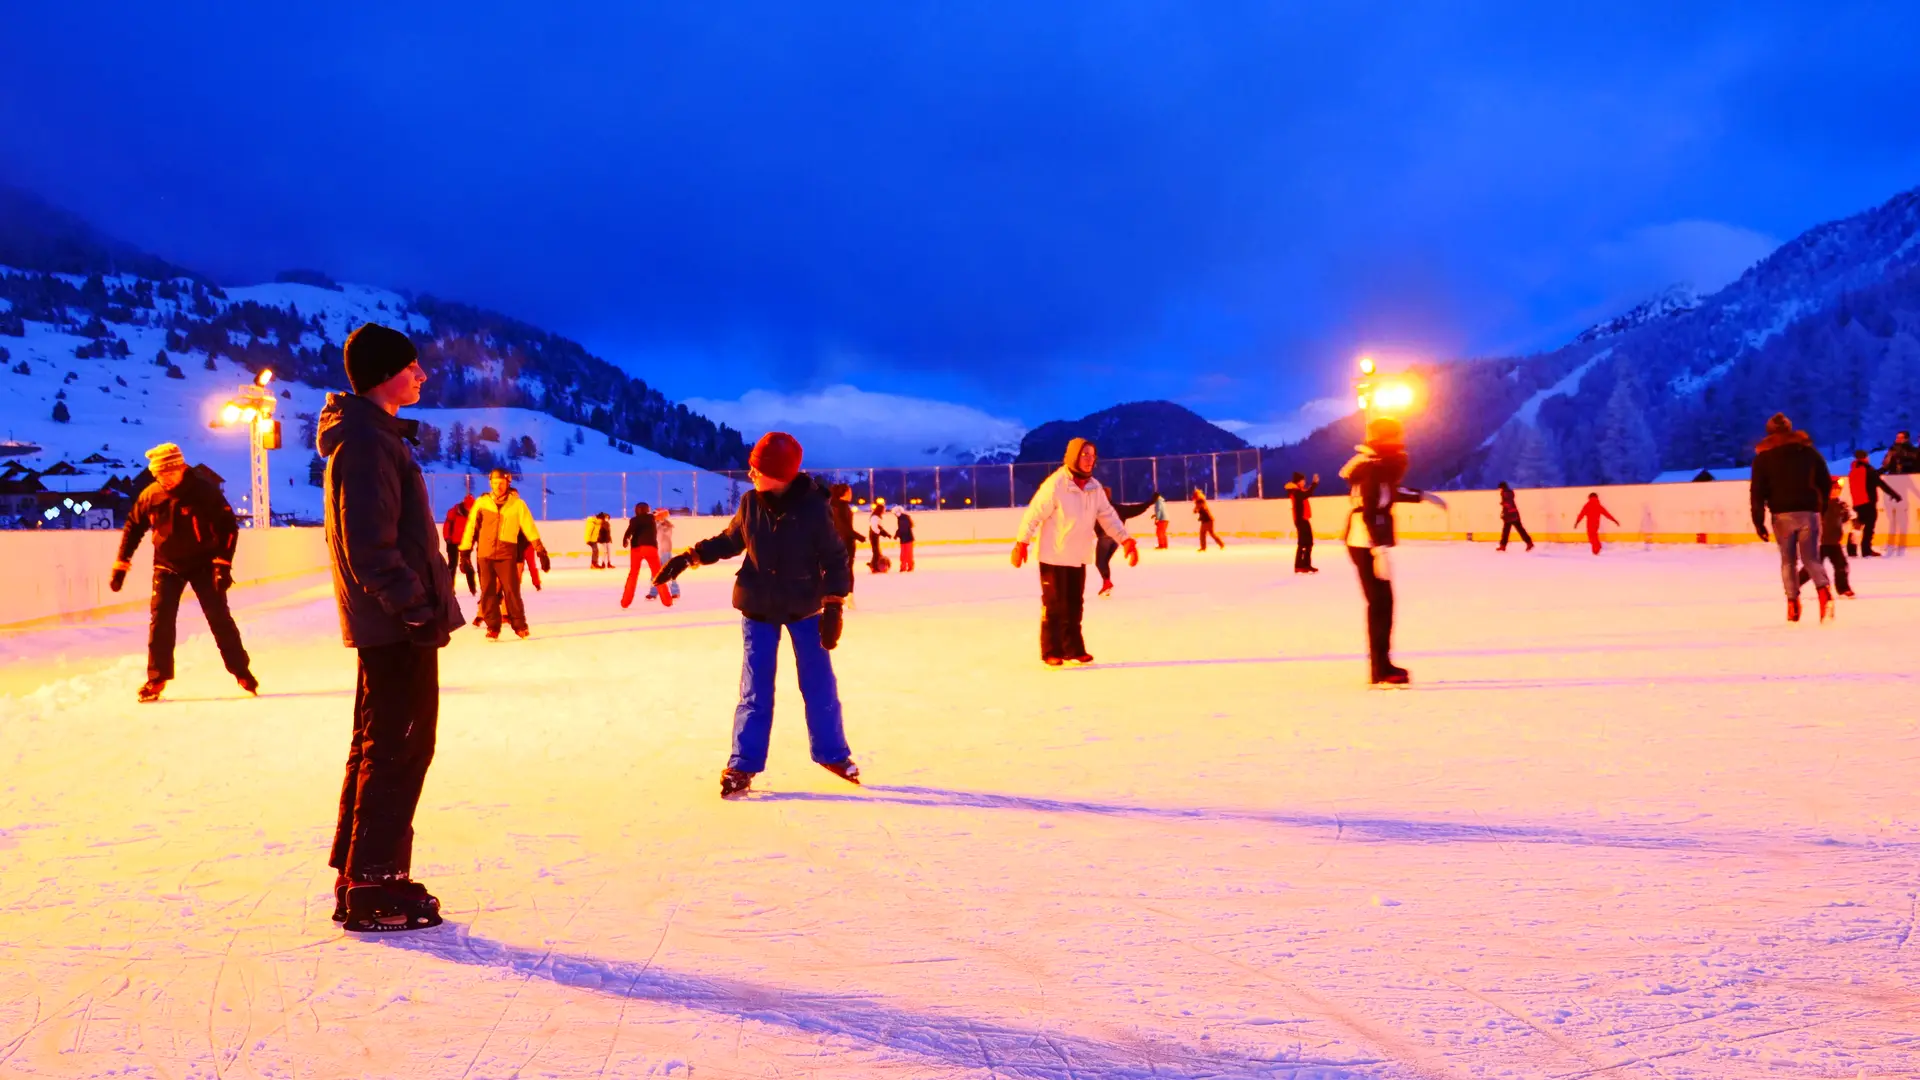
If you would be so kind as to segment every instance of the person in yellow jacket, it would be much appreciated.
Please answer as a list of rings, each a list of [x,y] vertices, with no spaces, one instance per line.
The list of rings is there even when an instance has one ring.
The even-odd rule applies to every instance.
[[[504,604],[506,620],[523,640],[530,635],[520,591],[519,562],[527,551],[537,556],[542,571],[550,570],[550,559],[541,541],[529,506],[512,486],[510,473],[497,469],[490,473],[490,491],[476,499],[459,548],[463,571],[478,566],[480,617],[487,627],[487,639],[498,640]]]

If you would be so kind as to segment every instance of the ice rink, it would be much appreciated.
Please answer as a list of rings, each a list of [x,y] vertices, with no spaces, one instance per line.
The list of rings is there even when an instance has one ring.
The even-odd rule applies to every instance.
[[[679,606],[617,608],[622,573],[567,567],[529,598],[534,638],[490,644],[468,628],[443,655],[439,751],[417,822],[415,872],[447,905],[445,927],[354,939],[332,925],[327,847],[347,743],[353,671],[324,581],[234,595],[264,697],[245,699],[220,667],[196,607],[184,607],[180,675],[162,704],[138,706],[143,618],[0,638],[0,1075],[34,1077],[866,1077],[1055,1080],[1148,1077],[1867,1077],[1920,1075],[1920,664],[1920,556],[1863,560],[1836,623],[1787,625],[1771,547],[1496,551],[1487,545],[1413,545],[1401,550],[1398,655],[1417,683],[1407,692],[1366,689],[1360,597],[1342,549],[1322,543],[1319,576],[1293,575],[1290,545],[1238,543],[1224,552],[1148,551],[1110,599],[1087,599],[1092,668],[1049,671],[1037,662],[1037,579],[995,549],[923,550],[916,575],[862,576],[836,661],[863,790],[810,764],[789,662],[763,794],[735,803],[717,798],[741,656],[728,567],[693,570]]]

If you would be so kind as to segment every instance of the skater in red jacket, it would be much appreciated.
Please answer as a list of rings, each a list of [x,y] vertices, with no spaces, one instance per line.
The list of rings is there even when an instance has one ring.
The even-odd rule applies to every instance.
[[[1597,493],[1590,493],[1588,499],[1577,516],[1574,524],[1579,525],[1584,519],[1593,555],[1601,554],[1602,544],[1600,537],[1600,519],[1603,517],[1617,525],[1618,521],[1602,504]]]

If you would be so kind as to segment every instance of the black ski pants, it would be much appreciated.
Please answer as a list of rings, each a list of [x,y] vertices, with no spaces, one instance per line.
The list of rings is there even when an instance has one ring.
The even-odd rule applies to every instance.
[[[409,875],[413,833],[412,822],[435,747],[439,690],[437,648],[406,643],[359,649],[353,732],[342,791],[330,865],[357,882],[393,881]]]
[[[1523,542],[1529,547],[1534,546],[1530,535],[1521,522],[1517,519],[1503,521],[1499,547],[1503,549],[1508,545],[1510,535],[1516,530]]]
[[[223,591],[215,586],[213,565],[209,564],[187,572],[156,565],[150,611],[147,676],[149,680],[173,680],[178,610],[184,590],[191,586],[208,623],[226,669],[237,678],[249,674],[250,661]]]
[[[1855,513],[1861,529],[1860,549],[1863,555],[1873,551],[1873,543],[1878,514],[1877,505],[1872,503],[1855,507]]]
[[[446,554],[451,580],[457,583],[460,572],[459,546],[457,541],[447,541],[446,546]],[[464,574],[471,594],[477,591],[475,572],[471,569],[467,569]]]
[[[1848,560],[1841,544],[1822,544],[1819,549],[1819,555],[1832,566],[1832,584],[1835,591],[1843,594],[1851,592]],[[1811,572],[1804,567],[1799,570],[1799,582],[1803,585],[1811,579]]]
[[[1294,569],[1298,571],[1312,570],[1312,551],[1314,544],[1314,538],[1310,521],[1305,521],[1296,518],[1294,522],[1297,538],[1297,542]]]
[[[1119,544],[1102,533],[1096,541],[1095,564],[1098,573],[1103,583],[1110,582],[1113,557],[1119,549]]]
[[[1063,566],[1041,562],[1039,566],[1043,612],[1040,637],[1042,659],[1073,659],[1088,653],[1081,633],[1087,572],[1085,566]]]
[[[521,593],[521,575],[517,559],[478,559],[480,590],[479,599],[480,613],[489,633],[497,633],[504,618],[516,632],[527,630],[528,625]]]
[[[1377,682],[1393,667],[1390,654],[1394,614],[1394,594],[1390,578],[1380,573],[1380,564],[1376,562],[1374,549],[1349,547],[1348,552],[1355,566],[1366,603],[1366,618],[1372,680]]]

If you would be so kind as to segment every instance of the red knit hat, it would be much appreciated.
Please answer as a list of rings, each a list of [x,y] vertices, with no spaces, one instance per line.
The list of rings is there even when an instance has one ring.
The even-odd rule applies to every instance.
[[[796,438],[787,432],[767,432],[760,438],[751,451],[749,459],[750,467],[773,480],[785,482],[793,479],[799,474],[802,458],[802,447]]]

